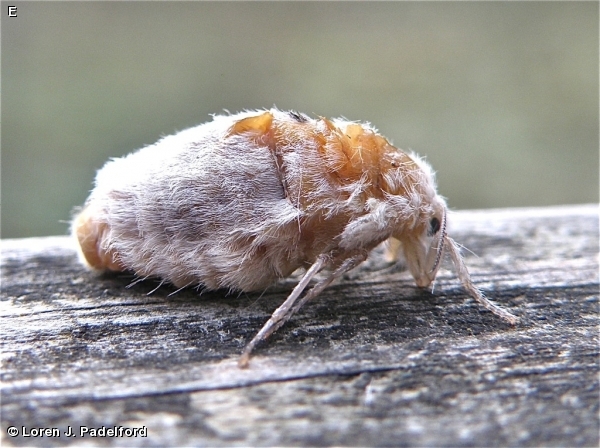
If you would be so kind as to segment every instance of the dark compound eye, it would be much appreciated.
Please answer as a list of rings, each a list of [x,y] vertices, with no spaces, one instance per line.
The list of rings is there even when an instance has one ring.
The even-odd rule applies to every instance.
[[[428,233],[431,236],[435,235],[440,229],[440,222],[438,218],[434,217],[430,220],[430,227]]]

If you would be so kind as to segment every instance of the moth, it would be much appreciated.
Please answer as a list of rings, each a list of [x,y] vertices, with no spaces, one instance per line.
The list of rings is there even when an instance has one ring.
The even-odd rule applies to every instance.
[[[235,291],[260,291],[299,268],[307,269],[289,296],[245,348],[239,361],[240,368],[247,366],[253,348],[284,324],[292,315],[335,280],[364,261],[372,249],[389,239],[392,258],[402,254],[418,287],[426,288],[433,283],[445,250],[449,253],[463,287],[485,308],[513,325],[518,318],[489,301],[474,285],[455,242],[447,235],[447,206],[437,191],[433,171],[423,159],[396,148],[369,124],[340,119],[312,118],[298,112],[274,109],[213,116],[213,120],[162,139],[127,156],[110,160],[97,174],[92,192],[71,226],[84,262],[97,271],[133,271],[139,278],[156,277],[179,288],[190,286]],[[328,274],[303,295],[313,277],[323,269]]]

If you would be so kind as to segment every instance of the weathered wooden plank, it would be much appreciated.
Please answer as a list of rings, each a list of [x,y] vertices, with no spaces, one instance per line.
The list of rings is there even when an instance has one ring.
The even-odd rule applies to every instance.
[[[199,294],[192,289],[169,296],[175,289],[164,286],[147,296],[158,284],[149,280],[129,287],[132,276],[94,276],[78,264],[69,239],[61,237],[2,241],[2,287],[0,320],[2,339],[2,443],[9,445],[57,446],[86,443],[117,446],[240,445],[572,445],[598,445],[598,243],[598,206],[460,212],[453,215],[452,236],[479,256],[464,253],[476,283],[499,304],[523,319],[519,326],[510,327],[466,297],[452,271],[441,270],[433,294],[416,289],[408,274],[386,266],[377,255],[306,307],[256,351],[249,370],[239,370],[235,364],[238,353],[290,291],[291,279],[263,293],[228,297],[221,291]],[[66,437],[63,433],[70,425],[76,433],[82,427],[147,427],[147,437]],[[59,427],[61,437],[9,437],[7,428]]]

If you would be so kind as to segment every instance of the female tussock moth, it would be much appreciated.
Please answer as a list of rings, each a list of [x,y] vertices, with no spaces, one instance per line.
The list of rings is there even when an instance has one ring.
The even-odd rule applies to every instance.
[[[364,261],[371,250],[385,240],[391,239],[394,251],[402,253],[418,287],[428,287],[435,278],[444,250],[449,252],[463,286],[481,305],[512,324],[516,323],[516,317],[487,300],[473,284],[456,244],[446,233],[446,203],[437,193],[433,172],[426,162],[393,146],[370,125],[340,119],[310,118],[302,113],[274,110],[250,111],[233,115],[214,116],[212,121],[165,138],[125,157],[111,160],[98,172],[94,188],[72,226],[83,260],[95,270],[132,271],[141,277],[157,277],[178,287],[201,285],[205,288],[244,291],[262,290],[301,267],[308,269],[286,300],[245,348],[239,364],[246,367],[252,349],[286,322],[302,305],[316,296],[334,280]],[[302,295],[310,280],[324,268],[330,273]]]

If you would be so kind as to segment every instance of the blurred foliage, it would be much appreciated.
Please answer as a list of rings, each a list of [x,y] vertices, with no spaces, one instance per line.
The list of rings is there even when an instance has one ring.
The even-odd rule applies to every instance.
[[[96,172],[108,158],[123,155],[175,131],[209,120],[210,113],[276,106],[316,115],[338,116],[371,122],[399,147],[426,155],[438,173],[439,188],[453,209],[598,202],[598,86],[598,2],[64,2],[17,2],[18,18],[9,18],[2,10],[2,150],[1,154],[2,238],[66,233],[72,208],[84,202]]]

